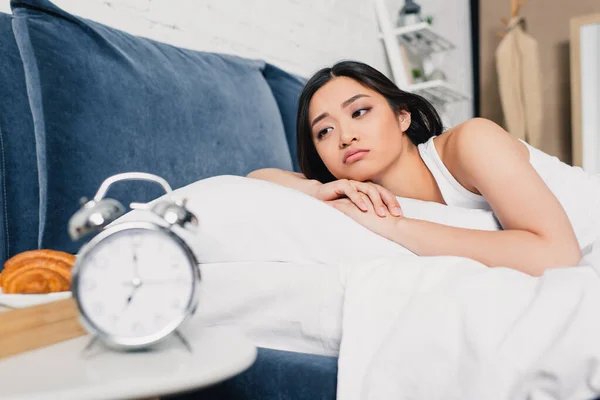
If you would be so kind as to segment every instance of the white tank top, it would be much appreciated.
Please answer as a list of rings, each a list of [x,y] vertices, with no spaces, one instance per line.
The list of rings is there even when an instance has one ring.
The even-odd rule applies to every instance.
[[[600,176],[588,173],[578,167],[573,167],[562,162],[558,158],[549,155],[521,140],[529,150],[531,164],[562,205],[573,227],[581,248],[585,250],[600,238]],[[490,205],[484,197],[468,190],[459,183],[445,166],[436,150],[432,137],[426,142],[418,145],[418,150],[425,164],[432,174],[447,205],[473,209],[481,209],[493,211]]]

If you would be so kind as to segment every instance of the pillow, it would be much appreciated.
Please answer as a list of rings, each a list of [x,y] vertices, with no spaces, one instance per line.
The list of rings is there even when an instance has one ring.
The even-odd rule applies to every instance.
[[[370,231],[333,207],[302,192],[273,183],[250,178],[233,176],[219,176],[202,180],[174,191],[173,197],[187,199],[189,209],[200,219],[196,230],[176,229],[195,253],[201,263],[237,262],[242,261],[272,261],[304,263],[344,264],[371,260],[376,258],[415,254],[398,244]],[[412,199],[398,198],[407,217],[423,219],[452,226],[486,230],[498,230],[499,226],[492,212],[481,210],[472,210]],[[136,220],[161,221],[158,217],[145,211],[135,210],[123,216],[114,223]]]
[[[67,221],[78,208],[77,200],[82,196],[93,196],[104,178],[117,173],[139,170],[155,173],[165,178],[176,188],[210,176],[226,174],[245,175],[253,170],[268,167],[293,169],[278,106],[263,75],[265,62],[217,54],[186,50],[132,35],[69,14],[46,0],[12,0],[13,30],[22,56],[34,125],[40,178],[41,246],[72,252],[79,247],[67,237]],[[111,196],[131,201],[147,201],[161,194],[156,184],[117,185],[111,191]]]

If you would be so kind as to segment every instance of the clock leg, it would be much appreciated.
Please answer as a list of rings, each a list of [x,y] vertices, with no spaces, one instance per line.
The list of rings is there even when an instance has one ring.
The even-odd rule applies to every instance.
[[[182,334],[177,330],[175,330],[174,333],[175,335],[182,343],[190,353],[193,353],[192,347]]]
[[[82,355],[85,356],[89,353],[98,340],[98,337],[96,336],[92,336],[90,340],[87,344],[82,351]]]

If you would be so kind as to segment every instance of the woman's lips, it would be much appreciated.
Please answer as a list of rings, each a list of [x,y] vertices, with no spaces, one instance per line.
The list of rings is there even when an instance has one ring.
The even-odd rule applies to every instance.
[[[361,150],[359,151],[354,153],[348,157],[346,159],[344,162],[346,164],[350,164],[363,158],[369,151],[370,150]]]

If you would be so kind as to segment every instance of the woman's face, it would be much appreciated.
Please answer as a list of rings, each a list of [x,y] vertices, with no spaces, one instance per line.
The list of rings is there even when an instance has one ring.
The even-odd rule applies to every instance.
[[[330,172],[338,179],[344,178],[360,181],[375,181],[397,161],[408,144],[409,138],[403,134],[410,124],[410,114],[405,111],[396,116],[385,97],[348,77],[335,77],[314,93],[309,106],[309,120],[313,142],[320,157]]]

